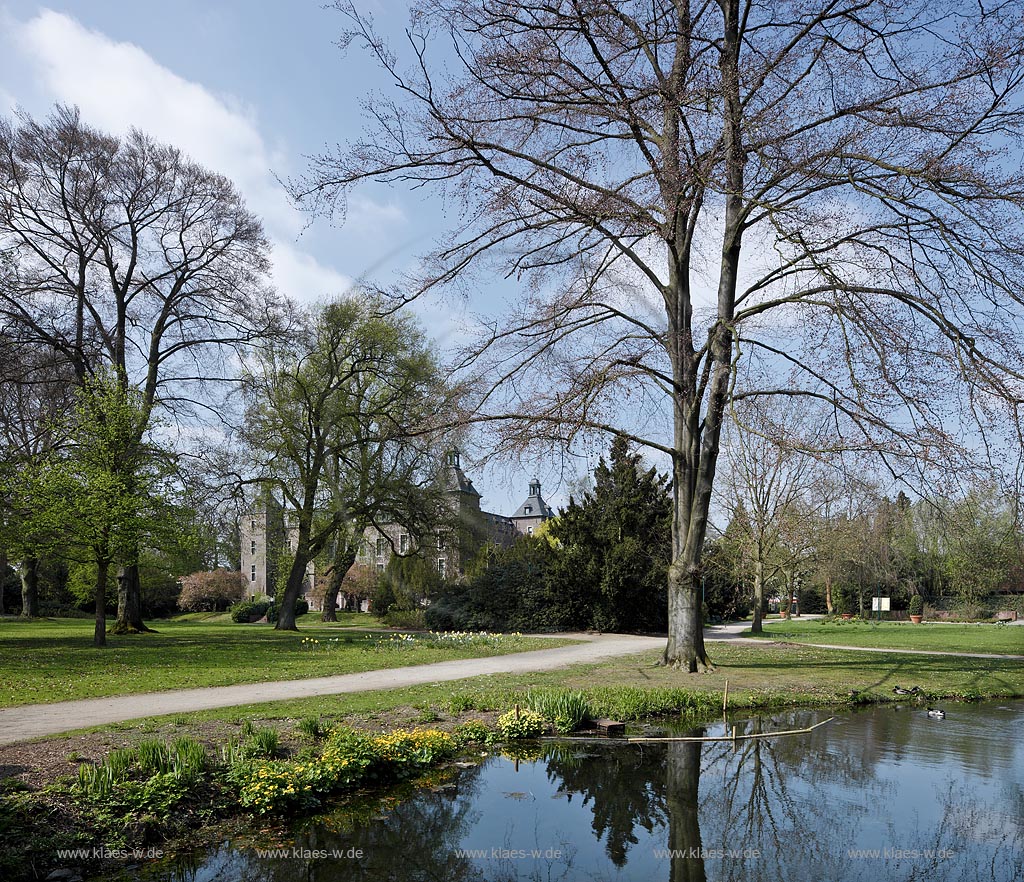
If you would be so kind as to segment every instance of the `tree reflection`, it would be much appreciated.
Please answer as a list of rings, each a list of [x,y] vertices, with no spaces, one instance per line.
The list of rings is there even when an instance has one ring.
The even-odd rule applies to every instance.
[[[667,823],[667,813],[662,782],[665,777],[665,751],[661,745],[634,745],[627,749],[616,747],[609,749],[599,748],[589,753],[578,749],[554,749],[549,754],[547,770],[548,779],[556,782],[560,779],[559,791],[567,793],[570,801],[576,792],[582,795],[584,805],[592,804],[592,828],[598,840],[606,836],[605,851],[616,868],[626,865],[629,848],[638,842],[635,828],[639,827],[650,833]]]

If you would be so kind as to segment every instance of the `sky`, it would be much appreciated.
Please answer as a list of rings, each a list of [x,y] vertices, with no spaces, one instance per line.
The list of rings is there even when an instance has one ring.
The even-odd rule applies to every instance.
[[[362,189],[350,200],[344,225],[310,220],[291,206],[281,182],[304,172],[308,157],[357,135],[362,129],[361,96],[386,84],[367,58],[354,48],[343,54],[336,44],[344,25],[341,15],[318,0],[264,0],[258,4],[241,0],[174,0],[72,0],[47,4],[0,0],[0,113],[8,117],[16,108],[43,118],[56,103],[78,105],[87,124],[108,132],[123,133],[133,126],[179,148],[201,164],[230,177],[262,221],[273,245],[274,282],[279,289],[301,303],[343,294],[357,278],[369,276],[381,282],[413,264],[444,220],[440,206],[427,195],[376,185]],[[509,514],[523,501],[531,474],[497,466],[471,474],[488,510]],[[442,347],[460,334],[465,310],[456,303],[425,302],[415,307],[431,336]],[[405,3],[376,0],[369,7],[384,32],[399,37],[407,16]],[[559,506],[567,501],[566,487],[552,485],[557,469],[538,467],[548,502]],[[472,309],[500,309],[482,293]],[[508,296],[508,289],[496,289],[490,300]]]

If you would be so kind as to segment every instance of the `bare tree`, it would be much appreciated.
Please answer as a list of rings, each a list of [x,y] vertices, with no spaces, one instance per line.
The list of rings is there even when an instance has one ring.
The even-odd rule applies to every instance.
[[[107,364],[125,384],[141,390],[143,414],[137,446],[152,425],[155,409],[185,418],[204,405],[204,387],[225,375],[218,360],[226,348],[245,343],[265,333],[274,313],[266,285],[268,246],[260,222],[247,210],[232,183],[134,129],[123,140],[105,135],[83,123],[76,108],[59,107],[42,123],[22,114],[14,121],[0,120],[0,252],[7,254],[14,271],[0,293],[0,318],[17,329],[23,343],[45,349],[69,364],[81,388]],[[142,630],[137,553],[128,553],[121,562],[116,633]]]
[[[495,270],[529,282],[507,320],[494,326],[475,354],[494,382],[478,416],[502,427],[498,444],[570,443],[585,431],[614,432],[671,458],[675,503],[666,662],[694,672],[708,665],[700,619],[701,556],[728,402],[758,396],[810,396],[834,408],[834,431],[847,445],[879,452],[898,478],[913,472],[943,452],[967,449],[971,423],[991,431],[1001,419],[1014,427],[1024,360],[1020,347],[1024,187],[1021,163],[1024,22],[1018,4],[1003,2],[848,0],[670,0],[557,0],[418,0],[407,29],[410,64],[403,63],[349,0],[335,0],[349,22],[347,39],[363,43],[391,78],[392,94],[368,99],[367,136],[314,159],[309,175],[292,188],[313,212],[337,209],[352,188],[367,180],[437,187],[461,210],[462,220],[425,260],[423,274],[408,280],[409,295],[447,286],[475,286],[473,271]]]
[[[737,536],[744,547],[746,563],[751,569],[754,598],[752,632],[761,633],[766,584],[779,574],[792,573],[797,562],[806,557],[810,523],[814,520],[821,498],[815,491],[821,489],[824,469],[816,457],[821,455],[822,410],[816,407],[809,413],[799,413],[796,402],[792,399],[772,404],[750,400],[740,402],[724,431],[724,472],[719,479],[717,492],[724,506],[731,514]]]

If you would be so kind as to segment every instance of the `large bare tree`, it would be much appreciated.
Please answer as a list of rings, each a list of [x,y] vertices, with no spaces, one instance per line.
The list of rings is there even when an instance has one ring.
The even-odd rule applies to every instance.
[[[404,52],[393,50],[349,0],[337,0],[351,39],[364,44],[391,78],[391,94],[369,98],[367,135],[316,158],[294,191],[314,211],[336,209],[353,187],[370,180],[440,188],[462,217],[425,260],[409,292],[479,283],[470,271],[499,271],[524,283],[515,308],[475,353],[493,371],[494,391],[481,402],[480,420],[498,420],[510,445],[525,426],[531,437],[567,444],[584,431],[611,431],[660,451],[672,461],[675,504],[666,662],[694,672],[708,666],[700,619],[701,557],[728,402],[750,396],[812,395],[835,410],[834,432],[849,445],[881,452],[895,475],[904,476],[939,450],[969,447],[971,428],[1015,419],[1021,388],[1022,216],[1024,185],[1021,164],[1024,23],[1018,3],[950,0],[781,0],[767,4],[746,0],[420,0],[414,2]]]
[[[267,289],[268,245],[261,226],[229,180],[190,161],[178,151],[134,130],[122,139],[108,136],[84,124],[76,108],[57,107],[49,118],[40,122],[26,115],[0,122],[0,249],[10,268],[0,292],[0,318],[24,345],[41,347],[69,365],[81,389],[107,365],[127,390],[130,385],[140,390],[142,414],[135,443],[140,449],[156,410],[184,418],[204,403],[204,387],[225,375],[219,358],[227,349],[266,334],[274,313]],[[129,552],[120,563],[118,618],[113,631],[143,631],[137,555]]]

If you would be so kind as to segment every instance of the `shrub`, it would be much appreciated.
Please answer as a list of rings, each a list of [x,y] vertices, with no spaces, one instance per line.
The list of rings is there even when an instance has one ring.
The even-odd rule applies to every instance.
[[[532,710],[516,707],[498,718],[497,727],[502,736],[509,740],[538,737],[546,731],[547,723],[541,715]]]
[[[916,594],[911,597],[909,604],[908,611],[910,615],[922,615],[924,603],[921,595]]]
[[[309,612],[309,605],[305,598],[300,597],[295,599],[294,608],[296,618]],[[268,622],[276,622],[278,618],[278,605],[276,600],[270,603],[266,612]]]
[[[468,744],[473,743],[484,743],[488,741],[491,735],[491,731],[487,724],[480,720],[470,720],[453,727],[452,736],[458,746],[463,747]]]
[[[400,610],[392,608],[389,612],[384,615],[383,619],[386,624],[392,627],[415,629],[422,629],[426,628],[425,610],[421,609],[411,610]]]
[[[225,569],[217,569],[212,571],[202,571],[193,573],[180,579],[181,591],[178,601],[179,608],[188,611],[223,611],[242,599],[249,584],[248,578],[238,571],[233,572]]]
[[[239,623],[247,623],[259,620],[267,613],[270,604],[264,601],[244,601],[237,604],[230,609],[232,621]]]

